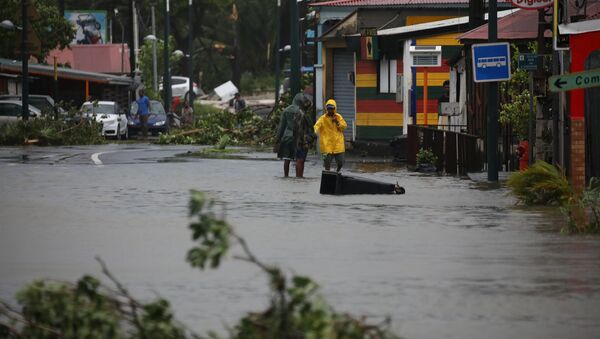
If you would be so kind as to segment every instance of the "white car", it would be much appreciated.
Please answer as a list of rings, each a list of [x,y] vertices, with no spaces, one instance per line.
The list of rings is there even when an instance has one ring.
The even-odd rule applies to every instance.
[[[180,76],[172,76],[171,79],[172,97],[179,97],[183,99],[186,95],[189,90],[189,78]],[[195,82],[193,83],[193,90],[195,95],[200,95],[200,90]],[[162,82],[159,87],[159,91],[163,89]]]
[[[19,100],[0,100],[0,124],[4,124],[17,121],[22,119],[22,102]],[[29,118],[36,118],[41,117],[41,111],[37,108],[29,104]]]
[[[128,128],[128,123],[126,115],[119,107],[118,103],[111,101],[104,101],[90,102],[88,101],[83,104],[80,111],[86,118],[93,118],[98,122],[102,122],[102,129],[101,134],[104,136],[110,136],[115,137],[118,139],[128,139],[129,135]]]

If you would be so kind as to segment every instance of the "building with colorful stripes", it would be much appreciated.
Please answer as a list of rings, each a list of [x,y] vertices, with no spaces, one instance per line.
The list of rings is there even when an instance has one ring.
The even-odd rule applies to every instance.
[[[320,109],[319,102],[331,98],[336,99],[341,113],[348,122],[347,140],[387,140],[405,133],[407,124],[431,125],[448,124],[447,118],[440,119],[438,99],[444,95],[443,83],[453,80],[449,95],[458,103],[460,97],[461,79],[453,75],[450,63],[460,59],[462,47],[457,39],[458,35],[466,30],[465,22],[451,22],[440,28],[435,23],[463,17],[468,14],[468,0],[338,0],[311,4],[320,11],[322,25],[319,30],[318,61],[316,67],[316,106]],[[438,61],[431,67],[413,66],[414,55],[410,52],[421,47],[431,47],[439,51]],[[340,7],[349,7],[354,10],[338,22],[324,21],[332,10],[339,14]],[[394,33],[394,28],[418,27],[415,31]],[[499,8],[509,7],[510,3],[500,1]]]

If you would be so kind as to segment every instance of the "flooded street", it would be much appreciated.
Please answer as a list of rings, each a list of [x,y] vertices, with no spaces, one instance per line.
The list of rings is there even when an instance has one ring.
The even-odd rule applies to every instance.
[[[0,298],[12,301],[17,289],[36,278],[74,280],[87,273],[102,276],[94,256],[100,256],[114,273],[138,298],[154,298],[157,294],[171,301],[178,319],[201,334],[211,329],[224,334],[224,325],[231,325],[246,312],[262,310],[268,302],[267,280],[256,267],[228,258],[217,271],[193,270],[184,260],[191,245],[187,207],[190,188],[205,191],[226,205],[226,216],[262,261],[278,264],[289,272],[308,275],[321,285],[324,297],[338,310],[373,316],[376,321],[390,315],[395,332],[406,338],[600,338],[600,236],[566,236],[559,233],[562,219],[557,208],[526,209],[518,206],[505,188],[496,189],[466,179],[417,175],[398,165],[349,163],[344,173],[399,184],[407,190],[405,195],[328,196],[319,194],[321,164],[315,156],[308,160],[305,179],[283,179],[281,162],[267,161],[273,154],[249,154],[250,159],[205,159],[174,156],[199,149],[192,146],[166,147],[151,146],[111,145],[94,147],[37,149],[0,148]]]

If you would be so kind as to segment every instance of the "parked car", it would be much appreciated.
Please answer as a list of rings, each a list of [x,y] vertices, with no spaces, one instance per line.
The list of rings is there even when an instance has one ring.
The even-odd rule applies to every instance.
[[[169,129],[168,117],[161,102],[156,100],[150,100],[150,105],[148,121],[148,131],[154,135],[156,135],[160,132],[164,133],[168,133]],[[128,124],[130,132],[133,135],[139,132],[141,128],[139,117],[137,114],[138,108],[138,104],[134,101],[131,105],[128,117]]]
[[[51,112],[55,105],[55,101],[51,96],[45,95],[34,94],[30,94],[28,98],[29,104],[37,108],[44,113]],[[0,100],[14,100],[21,101],[23,96],[19,95],[0,95]],[[64,113],[64,111],[62,108],[58,108],[59,112]]]
[[[22,119],[22,102],[19,100],[0,100],[0,124],[4,124],[17,121]],[[41,111],[37,108],[29,104],[29,118],[36,118],[41,116]]]
[[[104,101],[90,102],[88,101],[83,104],[80,110],[82,114],[85,118],[94,119],[97,121],[102,123],[102,129],[101,134],[104,136],[112,136],[118,139],[126,139],[129,137],[128,122],[125,112],[122,111],[117,103],[113,101]]]
[[[171,92],[172,97],[177,97],[184,98],[189,90],[189,78],[180,76],[172,76],[171,79],[172,94]],[[199,95],[201,92],[196,83],[193,83],[193,90],[195,95]],[[162,82],[159,86],[159,88],[162,92]]]

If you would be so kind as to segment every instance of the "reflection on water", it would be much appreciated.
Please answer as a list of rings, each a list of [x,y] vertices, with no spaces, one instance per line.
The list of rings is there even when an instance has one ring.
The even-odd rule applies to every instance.
[[[417,175],[406,171],[401,164],[348,163],[349,174],[402,185],[408,192],[404,195],[325,196],[318,194],[320,181],[320,160],[308,160],[306,179],[283,179],[281,162],[246,160],[191,159],[185,162],[147,163],[98,167],[86,165],[41,166],[1,164],[0,193],[2,222],[0,226],[0,298],[10,298],[23,283],[42,277],[73,280],[85,273],[101,275],[93,256],[100,255],[111,269],[137,295],[150,299],[157,293],[172,301],[179,318],[201,332],[223,329],[223,323],[231,324],[245,312],[263,309],[268,297],[265,276],[247,264],[228,259],[219,270],[202,272],[190,268],[184,261],[186,250],[191,247],[187,209],[190,188],[205,190],[223,203],[224,214],[246,239],[258,257],[295,272],[312,276],[322,287],[323,294],[339,310],[374,316],[392,316],[394,330],[408,338],[600,338],[600,323],[596,320],[600,310],[600,237],[565,236],[558,233],[562,219],[556,208],[529,209],[516,206],[506,189],[491,189],[466,179]]]

